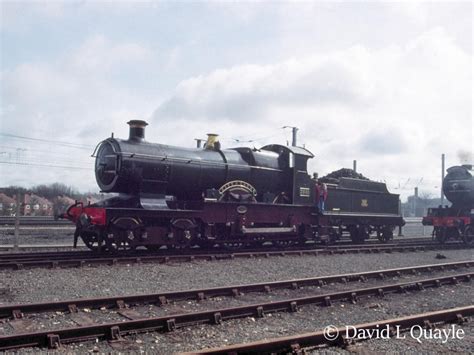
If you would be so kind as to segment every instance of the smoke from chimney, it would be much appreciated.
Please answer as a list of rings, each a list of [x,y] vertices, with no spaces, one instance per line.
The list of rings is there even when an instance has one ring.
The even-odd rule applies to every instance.
[[[472,152],[470,152],[466,150],[459,150],[457,153],[458,158],[460,163],[463,164],[470,164],[474,163],[473,155]]]

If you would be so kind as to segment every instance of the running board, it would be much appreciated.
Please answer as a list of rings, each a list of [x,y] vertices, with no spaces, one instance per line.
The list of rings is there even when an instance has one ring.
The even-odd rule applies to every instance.
[[[241,228],[241,232],[244,234],[277,234],[296,233],[296,228],[295,226],[291,227],[268,227],[246,228],[245,226]]]

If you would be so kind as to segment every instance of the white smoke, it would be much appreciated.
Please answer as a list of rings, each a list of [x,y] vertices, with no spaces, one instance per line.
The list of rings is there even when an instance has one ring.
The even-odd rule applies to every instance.
[[[457,153],[458,158],[460,163],[463,164],[470,164],[474,163],[473,154],[472,152],[465,150],[459,150]]]

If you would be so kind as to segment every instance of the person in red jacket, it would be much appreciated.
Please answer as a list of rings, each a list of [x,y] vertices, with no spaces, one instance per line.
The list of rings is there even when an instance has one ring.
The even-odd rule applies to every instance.
[[[320,181],[318,181],[315,188],[316,199],[318,211],[322,214],[324,212],[325,202],[327,198],[328,193],[326,184],[325,184]]]

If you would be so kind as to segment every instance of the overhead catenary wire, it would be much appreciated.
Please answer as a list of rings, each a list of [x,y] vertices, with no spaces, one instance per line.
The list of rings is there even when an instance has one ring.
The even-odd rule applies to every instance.
[[[51,140],[44,139],[40,138],[29,137],[16,135],[8,133],[0,132],[0,136],[8,137],[9,138],[25,140],[39,142],[47,143],[51,143],[72,148],[83,149],[89,149],[94,148],[94,146],[85,144],[74,143],[61,141]]]
[[[40,154],[39,158],[44,158],[44,153],[50,156],[54,156],[60,158],[71,158],[72,153],[79,158],[74,158],[74,162],[75,161],[81,160],[85,162],[84,156],[82,152],[78,153],[79,152],[73,153],[68,150],[45,150],[34,148],[26,148],[18,146],[12,146],[0,145],[0,154],[15,154],[19,151],[23,152],[29,156],[36,156]],[[90,158],[87,154],[86,157]]]
[[[89,170],[90,170],[90,167],[70,166],[63,165],[47,164],[38,163],[30,162],[14,162],[0,161],[0,164],[17,165],[29,166],[46,167],[58,168],[67,169]]]
[[[264,136],[260,136],[259,138],[260,133],[251,134],[251,135],[233,137],[225,139],[225,140],[232,141],[238,143],[250,143],[263,141],[272,138],[282,135],[285,135],[285,132],[281,129],[283,128],[276,128],[278,129],[274,129],[269,132]],[[267,134],[274,131],[275,133]]]

